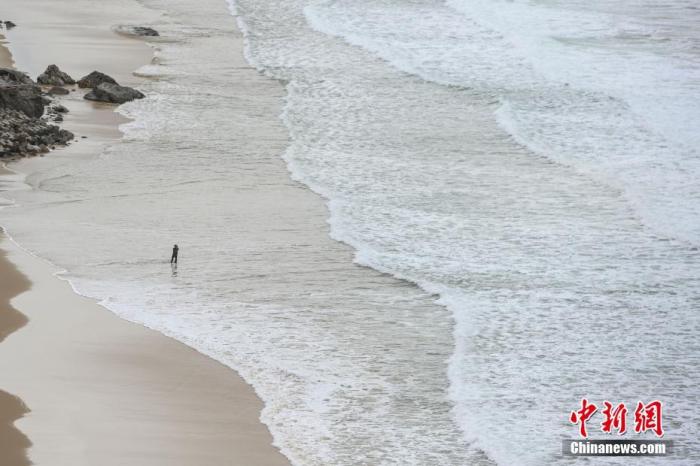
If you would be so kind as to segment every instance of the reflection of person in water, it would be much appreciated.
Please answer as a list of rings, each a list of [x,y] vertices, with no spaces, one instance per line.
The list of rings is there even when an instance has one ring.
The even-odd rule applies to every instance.
[[[177,244],[175,244],[172,251],[171,261],[171,264],[177,264],[178,258],[178,253],[179,249]]]

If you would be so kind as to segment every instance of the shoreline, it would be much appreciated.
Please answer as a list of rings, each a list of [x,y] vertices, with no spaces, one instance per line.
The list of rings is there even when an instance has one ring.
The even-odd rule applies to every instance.
[[[159,77],[146,83],[143,90],[156,96],[128,105],[129,114],[138,115],[138,124],[127,128],[125,142],[109,147],[100,158],[46,169],[54,158],[47,157],[29,169],[35,190],[16,194],[26,207],[8,210],[7,223],[25,247],[69,270],[72,286],[89,296],[110,299],[103,304],[114,313],[179,340],[242,374],[265,402],[261,417],[274,435],[275,445],[295,463],[353,462],[357,457],[356,446],[345,443],[348,416],[363,426],[363,460],[377,463],[388,457],[402,458],[406,450],[402,442],[393,442],[379,434],[386,426],[400,426],[403,438],[418,435],[429,424],[434,436],[461,457],[463,440],[452,424],[452,404],[445,396],[449,383],[445,369],[452,347],[435,344],[435,333],[451,332],[451,313],[413,284],[356,263],[356,249],[331,237],[328,201],[290,175],[291,168],[284,158],[293,136],[282,118],[289,109],[289,89],[245,60],[245,38],[223,1],[205,0],[194,9],[190,1],[184,0],[169,4],[164,22],[137,22],[158,29],[166,41],[157,52],[155,64],[138,70],[139,75]],[[162,248],[167,237],[180,244],[182,261],[177,278],[161,267]],[[327,367],[348,368],[353,390],[339,372],[328,373]],[[396,380],[416,382],[416,370],[424,390],[417,392]],[[405,416],[407,403],[426,407]],[[380,421],[369,415],[374,409],[386,409]],[[370,349],[359,335],[375,335]],[[408,325],[393,325],[397,316],[410,321]],[[119,276],[136,280],[121,287]],[[192,292],[207,300],[191,302]],[[100,269],[85,269],[85,263],[96,264]],[[379,357],[366,359],[368,350]],[[394,357],[399,346],[404,357]],[[430,448],[419,449],[428,458]]]
[[[22,250],[6,236],[0,244],[13,265],[31,280],[33,290],[17,296],[12,303],[30,319],[27,325],[0,344],[0,373],[14,376],[0,379],[1,390],[20,396],[31,412],[16,422],[16,428],[34,443],[28,454],[33,464],[59,465],[100,464],[117,466],[126,463],[137,465],[216,465],[232,461],[253,465],[287,465],[287,461],[272,445],[272,437],[258,418],[262,404],[250,387],[231,369],[177,341],[140,325],[119,318],[90,299],[76,294],[68,282],[57,278],[54,267]]]
[[[452,347],[435,343],[434,335],[451,336],[451,313],[413,284],[356,263],[357,250],[331,237],[328,201],[289,175],[292,168],[284,158],[294,138],[284,118],[289,110],[290,88],[246,60],[245,38],[224,1],[206,0],[195,6],[188,0],[170,2],[165,21],[149,23],[171,42],[160,45],[154,65],[138,70],[141,75],[158,77],[142,87],[156,97],[128,104],[128,113],[138,115],[138,124],[127,126],[125,142],[110,147],[101,158],[52,169],[37,166],[31,179],[40,189],[16,194],[28,207],[8,210],[8,222],[23,245],[69,270],[72,284],[82,293],[101,299],[112,312],[188,344],[242,374],[265,402],[261,416],[282,452],[295,463],[353,463],[358,445],[346,442],[349,427],[361,425],[363,461],[381,462],[383,458],[402,458],[407,448],[379,433],[399,425],[402,438],[418,437],[427,424],[449,451],[463,452],[463,439],[452,423],[452,404],[445,396],[449,383],[445,369]],[[164,242],[179,243],[182,262],[176,278],[161,264]],[[420,383],[425,389],[418,393],[400,380]],[[402,408],[410,403],[425,407],[409,414]],[[407,325],[387,325],[398,316],[411,322]],[[426,460],[432,447],[425,445],[418,449]],[[359,335],[375,335],[370,348]],[[369,415],[375,409],[385,410],[381,420]],[[119,277],[134,280],[123,284]],[[400,342],[412,341],[408,349]],[[93,271],[84,264],[97,264]],[[357,420],[348,426],[347,417]],[[395,357],[400,346],[402,358]]]
[[[0,275],[13,277],[19,284],[25,275],[24,288],[7,287],[3,280],[3,293],[16,293],[8,297],[0,327],[13,337],[0,342],[0,372],[17,376],[0,378],[0,424],[18,424],[5,435],[19,451],[34,443],[29,455],[34,464],[123,464],[214,465],[236,460],[252,465],[290,464],[273,445],[268,428],[259,420],[262,403],[253,390],[234,370],[161,333],[122,319],[90,299],[77,295],[69,283],[54,276],[57,270],[22,250],[7,237],[0,237]],[[34,77],[52,62],[78,78],[93,69],[103,70],[125,85],[137,86],[139,81],[131,72],[152,59],[152,52],[143,40],[119,34],[105,24],[95,28],[94,17],[87,19],[80,4],[53,10],[49,1],[40,0],[28,5],[11,5],[5,13],[19,24],[0,44],[0,66],[14,67]],[[34,165],[49,166],[97,156],[104,147],[122,137],[119,125],[129,121],[111,106],[83,101],[81,91],[56,100],[71,109],[62,127],[75,132],[77,139],[68,147],[56,150],[44,157],[35,157],[12,162],[19,173],[30,173]],[[10,449],[0,448],[0,461],[9,466],[28,464],[27,459],[12,463]],[[136,6],[130,17],[146,23],[150,20],[141,18]],[[8,299],[17,295],[12,302],[18,309],[13,313]],[[37,4],[44,4],[43,14],[37,14]],[[29,416],[21,417],[26,410],[24,403],[32,410]],[[81,19],[92,26],[81,29]],[[105,61],[104,47],[112,53]]]

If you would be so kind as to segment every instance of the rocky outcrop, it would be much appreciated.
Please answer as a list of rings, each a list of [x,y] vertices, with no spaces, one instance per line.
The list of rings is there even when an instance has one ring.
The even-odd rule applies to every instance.
[[[28,76],[23,73],[13,70],[5,68],[0,68],[0,109],[13,110],[20,111],[29,117],[37,118],[41,117],[44,111],[45,102],[41,92],[41,88],[35,84]]]
[[[101,83],[90,92],[83,97],[88,100],[121,104],[127,102],[137,99],[141,99],[146,96],[136,89],[111,83]]]
[[[80,88],[95,88],[99,85],[103,83],[118,84],[114,79],[107,75],[98,71],[94,71],[80,79],[77,83]]]
[[[65,144],[74,138],[72,133],[48,122],[41,118],[44,113],[44,107],[53,101],[42,94],[41,88],[25,74],[11,69],[0,68],[0,157],[8,157],[37,154],[47,152],[56,145]],[[64,106],[54,104],[50,109],[48,117],[58,121],[62,120],[62,116],[67,110]]]
[[[142,37],[155,37],[159,36],[159,32],[154,29],[149,27],[128,25],[120,25],[115,28],[116,31],[123,34]]]
[[[7,157],[37,154],[47,152],[56,145],[65,144],[75,137],[71,132],[60,128],[41,119],[31,117],[20,111],[9,109],[0,109],[0,157]]]
[[[16,25],[14,22],[10,21],[4,21],[5,28],[7,29],[11,29],[17,26]]]
[[[38,83],[43,85],[58,86],[71,85],[75,84],[75,80],[70,76],[66,73],[62,71],[54,64],[48,66],[46,70],[42,74],[38,76],[37,81]]]

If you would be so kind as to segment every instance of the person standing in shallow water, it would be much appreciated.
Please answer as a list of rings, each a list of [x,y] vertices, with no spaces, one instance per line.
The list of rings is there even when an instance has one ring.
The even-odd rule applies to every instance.
[[[173,247],[171,259],[171,264],[177,264],[178,257],[178,253],[179,249],[177,244],[176,243]]]

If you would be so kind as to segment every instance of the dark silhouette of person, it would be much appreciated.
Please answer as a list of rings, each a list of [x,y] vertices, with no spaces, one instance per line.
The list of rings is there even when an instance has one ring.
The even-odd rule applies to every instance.
[[[177,264],[178,258],[178,253],[179,249],[177,244],[176,243],[173,247],[171,259],[171,263]]]

